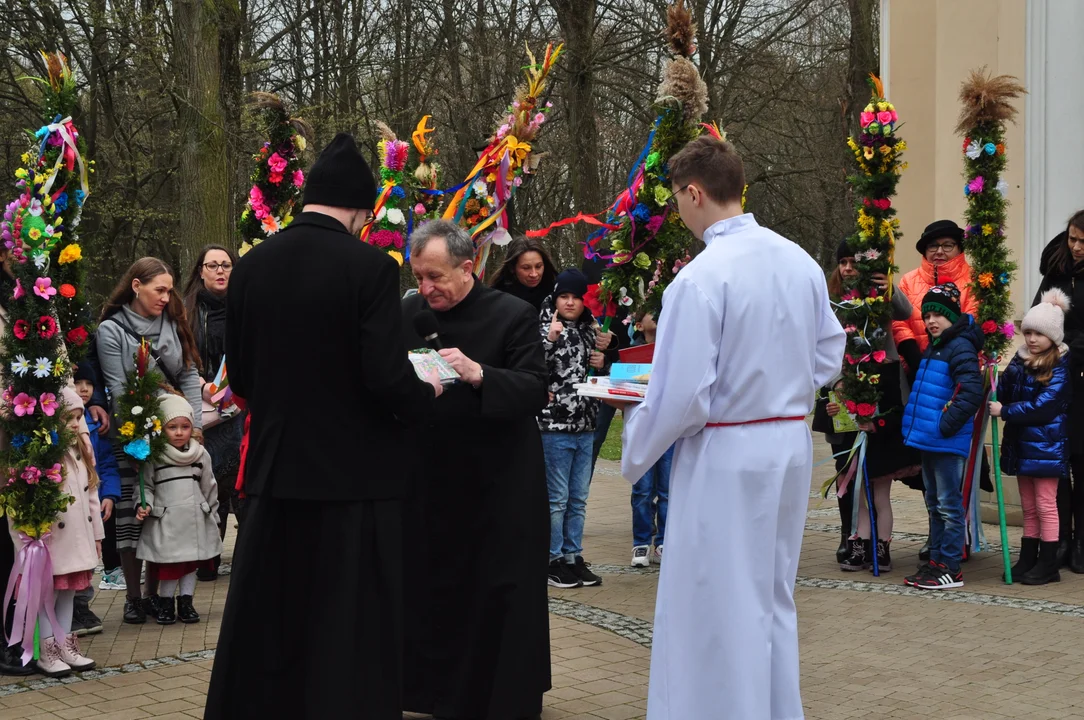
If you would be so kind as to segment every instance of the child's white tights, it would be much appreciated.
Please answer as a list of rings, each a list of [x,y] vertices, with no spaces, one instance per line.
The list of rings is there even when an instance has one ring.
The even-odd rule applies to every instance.
[[[192,572],[182,577],[179,581],[180,590],[179,596],[193,596],[197,579],[196,572]],[[178,580],[162,580],[160,584],[160,596],[169,598],[173,597],[178,585]]]
[[[54,590],[55,600],[54,608],[57,621],[61,627],[59,629],[65,635],[70,633],[73,619],[75,590]],[[38,618],[40,637],[44,639],[54,637],[56,633],[49,620],[46,612],[43,607],[39,612]]]

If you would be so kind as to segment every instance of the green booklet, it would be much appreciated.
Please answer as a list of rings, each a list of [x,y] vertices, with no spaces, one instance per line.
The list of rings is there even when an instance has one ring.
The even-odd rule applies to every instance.
[[[420,379],[425,380],[428,373],[433,370],[438,373],[442,385],[447,385],[456,382],[460,376],[438,353],[430,349],[416,349],[409,351],[408,357]]]
[[[840,408],[840,412],[832,418],[835,433],[840,434],[851,432],[857,432],[859,429],[853,416],[848,412],[844,403],[834,391],[828,392],[828,402],[837,404]]]

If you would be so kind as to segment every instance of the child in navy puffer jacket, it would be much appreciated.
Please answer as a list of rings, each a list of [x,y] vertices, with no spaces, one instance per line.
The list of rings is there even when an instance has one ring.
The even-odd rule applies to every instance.
[[[961,312],[959,303],[960,293],[953,283],[934,286],[924,297],[921,310],[931,341],[921,360],[904,413],[902,430],[905,444],[921,451],[923,480],[926,488],[926,502],[930,519],[930,561],[915,574],[904,579],[906,584],[923,589],[946,589],[964,586],[960,565],[965,538],[962,485],[966,459],[970,450],[973,420],[982,400],[983,386],[977,354],[984,344],[984,335],[972,317]]]
[[[1043,294],[1040,302],[1028,311],[1022,323],[1026,343],[1015,356],[999,382],[999,402],[990,402],[991,415],[1005,420],[1005,442],[1002,450],[1001,467],[1004,473],[1017,476],[1024,518],[1024,529],[1018,562],[1011,570],[1013,578],[1031,586],[1060,581],[1058,557],[1059,523],[1056,501],[1058,478],[1068,473],[1069,407],[1072,397],[1068,347],[1064,342],[1064,318],[1070,307],[1070,300],[1061,290],[1053,289]]]

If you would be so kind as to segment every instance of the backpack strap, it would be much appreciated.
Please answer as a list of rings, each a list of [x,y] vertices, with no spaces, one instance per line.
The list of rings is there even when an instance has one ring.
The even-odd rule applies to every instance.
[[[162,372],[167,382],[176,390],[180,390],[180,386],[175,377],[162,360],[157,351],[149,342],[148,342],[149,352],[156,365],[157,369]],[[129,336],[141,343],[146,338],[138,333],[126,323],[121,320],[115,314],[102,321],[105,322],[111,321],[126,332]]]

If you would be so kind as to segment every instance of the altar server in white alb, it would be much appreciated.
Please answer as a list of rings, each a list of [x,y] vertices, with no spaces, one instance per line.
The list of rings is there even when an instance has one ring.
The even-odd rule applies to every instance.
[[[671,205],[706,247],[665,290],[651,378],[645,402],[625,409],[622,473],[626,479],[639,479],[675,441],[667,525],[666,557],[657,594],[647,720],[795,720],[804,717],[800,694],[797,618],[793,595],[811,482],[812,444],[805,418],[813,408],[815,392],[839,371],[846,337],[831,309],[823,269],[799,246],[762,226],[740,206],[745,179],[742,162],[731,144],[703,135],[670,159],[669,169],[673,194]]]

